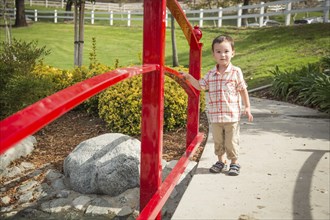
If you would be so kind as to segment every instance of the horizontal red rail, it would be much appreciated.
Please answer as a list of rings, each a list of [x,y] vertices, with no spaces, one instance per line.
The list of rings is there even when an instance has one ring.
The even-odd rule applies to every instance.
[[[193,155],[197,148],[203,140],[204,134],[200,132],[193,140],[191,144],[187,148],[184,154],[177,163],[171,172],[154,195],[152,197],[140,214],[137,219],[138,220],[155,219],[169,197],[180,177],[186,168],[189,162],[190,157]]]
[[[99,75],[76,84],[60,91],[37,102],[5,119],[0,122],[0,154],[2,154],[12,146],[26,137],[34,133],[54,120],[80,104],[84,101],[109,87],[125,79],[132,77],[136,75],[154,71],[159,69],[159,65],[155,65],[149,64],[150,65],[137,66],[126,68],[122,68]]]

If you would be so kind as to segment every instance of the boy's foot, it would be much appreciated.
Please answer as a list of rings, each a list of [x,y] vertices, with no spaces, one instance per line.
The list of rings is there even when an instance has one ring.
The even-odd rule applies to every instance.
[[[212,173],[220,173],[225,166],[226,165],[222,162],[218,161],[208,170]]]
[[[239,175],[240,169],[240,165],[238,164],[230,164],[230,167],[228,173],[229,176],[235,176]]]

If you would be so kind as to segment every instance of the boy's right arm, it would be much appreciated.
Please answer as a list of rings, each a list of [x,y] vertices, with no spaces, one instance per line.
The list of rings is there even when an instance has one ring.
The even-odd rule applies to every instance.
[[[181,72],[182,76],[183,74],[184,79],[188,80],[192,85],[195,89],[200,90],[202,90],[201,85],[200,87],[199,81],[194,78],[193,76],[188,73]]]

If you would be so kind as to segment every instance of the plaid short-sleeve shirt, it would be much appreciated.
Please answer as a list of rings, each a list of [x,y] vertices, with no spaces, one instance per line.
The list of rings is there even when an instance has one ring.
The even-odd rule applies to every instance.
[[[242,71],[239,67],[233,66],[231,63],[226,70],[224,74],[220,74],[217,70],[217,66],[211,70],[202,78],[198,81],[203,90],[208,90],[208,111],[211,123],[236,122],[240,120],[241,110],[241,102],[240,91],[248,87],[243,77]]]

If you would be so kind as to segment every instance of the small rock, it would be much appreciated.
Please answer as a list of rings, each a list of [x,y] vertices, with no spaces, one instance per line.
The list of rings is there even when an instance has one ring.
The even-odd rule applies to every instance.
[[[121,210],[120,208],[109,208],[109,211],[117,216],[118,214]]]
[[[67,198],[69,196],[70,192],[69,190],[63,190],[58,193],[56,195],[57,198]]]
[[[1,198],[1,202],[5,205],[8,205],[10,202],[11,198],[8,196],[3,197]]]
[[[124,217],[129,215],[133,213],[133,211],[130,207],[126,206],[124,206],[117,215],[119,217]]]
[[[52,188],[54,188],[56,190],[61,190],[66,189],[66,187],[62,178],[61,179],[57,179],[53,180],[51,184]]]
[[[38,181],[31,180],[33,181],[29,181],[23,185],[22,184],[19,188],[18,186],[18,192],[23,192],[27,191],[31,189],[40,183],[36,182]]]
[[[19,167],[15,166],[11,168],[4,171],[3,176],[6,177],[12,178],[13,177],[18,175],[22,173],[22,171]]]
[[[28,191],[28,192],[20,196],[19,195],[19,199],[18,203],[21,204],[23,204],[28,202],[32,200],[34,197],[33,198],[33,193],[32,191]]]
[[[45,202],[41,204],[41,208],[43,212],[44,211],[50,213],[58,213],[64,211],[65,211],[71,208],[71,200],[66,198],[61,198],[57,199]]]
[[[31,163],[26,162],[22,162],[20,165],[22,168],[27,169],[34,169],[35,166]]]
[[[1,207],[0,209],[0,212],[4,213],[9,212],[13,210],[13,206],[9,206],[5,207]]]
[[[58,171],[54,170],[50,169],[52,170],[47,171],[46,176],[47,180],[52,181],[56,179],[58,179],[64,176],[62,175],[64,174],[59,173]]]
[[[86,214],[104,215],[109,213],[110,204],[105,200],[100,198],[96,198],[96,199],[92,201],[92,204],[88,206],[86,210]]]
[[[73,199],[72,205],[75,209],[79,210],[83,210],[86,205],[91,201],[91,198],[87,196],[79,196],[79,197],[74,200]]]
[[[32,173],[28,174],[28,176],[26,177],[32,178],[38,176],[42,173],[42,170],[38,169],[36,171],[35,169]]]

